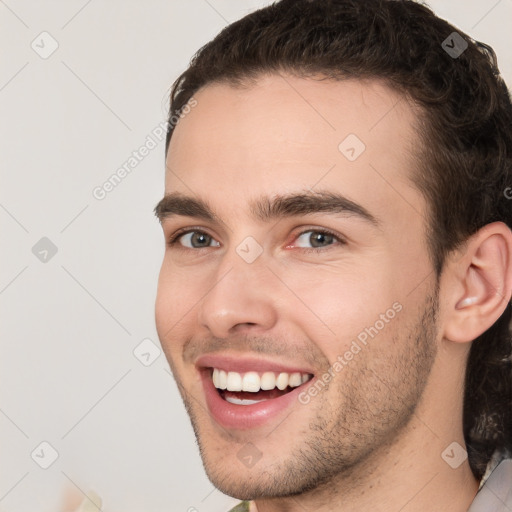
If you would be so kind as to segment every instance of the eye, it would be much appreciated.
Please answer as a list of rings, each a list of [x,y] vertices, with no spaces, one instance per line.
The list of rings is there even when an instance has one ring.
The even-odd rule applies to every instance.
[[[337,241],[340,245],[346,243],[333,233],[325,230],[317,230],[309,230],[301,233],[296,239],[296,241],[293,246],[308,249],[320,249],[334,245]]]
[[[220,243],[216,241],[213,237],[201,231],[189,230],[191,231],[181,232],[177,233],[169,242],[169,246],[174,246],[178,244],[186,248],[193,249],[198,249],[212,247],[219,247]]]

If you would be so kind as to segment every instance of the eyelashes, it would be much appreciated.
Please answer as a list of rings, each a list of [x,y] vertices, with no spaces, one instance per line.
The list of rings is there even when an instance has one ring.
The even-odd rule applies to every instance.
[[[286,244],[286,248],[296,248],[303,252],[324,252],[331,248],[346,245],[346,241],[339,235],[331,231],[324,228],[309,228],[303,230],[293,237],[293,244]],[[202,229],[196,228],[184,228],[174,233],[170,238],[167,244],[171,248],[181,250],[192,250],[209,249],[213,247],[220,247],[220,243],[212,236]],[[302,245],[297,245],[294,243],[302,238],[301,244],[305,242],[321,243],[326,241],[331,243],[320,246],[305,247]],[[200,247],[194,247],[195,243],[199,243]],[[310,237],[313,233],[316,237]],[[310,233],[309,237],[303,238]],[[181,243],[185,240],[185,244]]]

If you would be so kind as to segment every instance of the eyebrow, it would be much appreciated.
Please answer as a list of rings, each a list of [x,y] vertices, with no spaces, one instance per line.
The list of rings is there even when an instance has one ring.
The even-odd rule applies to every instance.
[[[364,207],[347,198],[341,194],[328,191],[311,192],[293,193],[271,197],[265,196],[252,201],[249,205],[249,210],[256,219],[263,222],[267,222],[275,219],[319,213],[342,214],[355,216],[376,226],[381,223]],[[177,192],[173,192],[164,196],[154,209],[155,214],[161,222],[166,219],[176,216],[186,216],[198,218],[207,221],[218,222],[218,218],[206,201],[199,198],[187,196]]]

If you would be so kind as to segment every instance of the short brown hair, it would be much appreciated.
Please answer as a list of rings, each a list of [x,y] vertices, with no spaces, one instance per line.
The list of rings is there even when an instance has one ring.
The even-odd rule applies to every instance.
[[[417,127],[420,143],[416,154],[418,164],[410,176],[429,204],[428,237],[431,260],[439,278],[447,254],[488,223],[501,221],[512,227],[512,208],[505,192],[512,183],[512,106],[507,88],[498,71],[495,54],[489,46],[476,42],[437,16],[425,6],[411,0],[282,0],[250,14],[226,27],[218,36],[198,51],[187,70],[172,84],[170,118],[177,114],[200,88],[216,82],[227,83],[234,86],[249,83],[263,74],[285,72],[301,77],[380,79],[421,107]],[[471,467],[476,477],[481,477],[491,456],[496,449],[512,449],[512,342],[510,334],[511,308],[510,302],[503,315],[489,330],[473,342],[467,366],[463,424]],[[166,152],[175,126],[169,123],[166,145]]]

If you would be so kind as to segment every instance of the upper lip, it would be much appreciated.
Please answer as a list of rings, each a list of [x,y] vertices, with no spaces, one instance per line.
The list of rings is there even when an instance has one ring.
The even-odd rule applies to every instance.
[[[207,368],[217,368],[228,372],[231,371],[241,373],[252,371],[260,372],[271,371],[278,373],[292,373],[313,374],[312,370],[301,366],[295,366],[257,357],[238,356],[229,354],[207,354],[199,357],[196,361],[196,366],[198,369]]]

